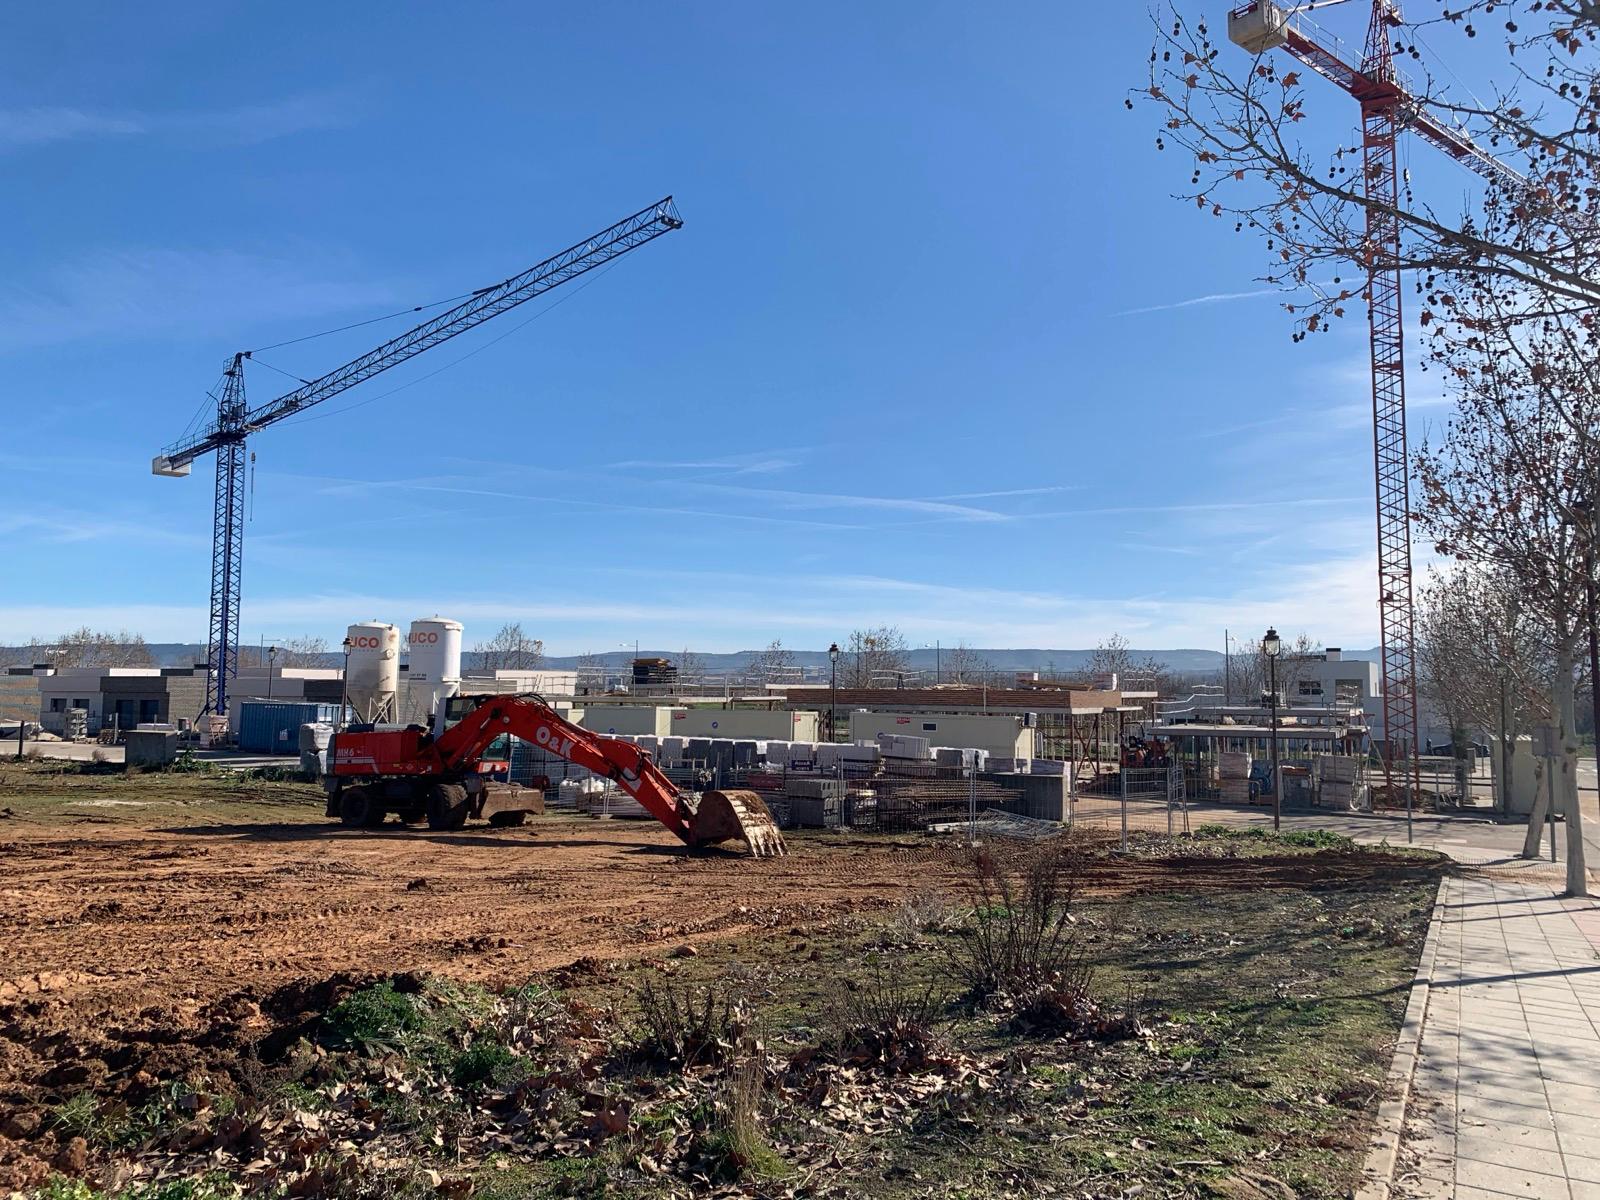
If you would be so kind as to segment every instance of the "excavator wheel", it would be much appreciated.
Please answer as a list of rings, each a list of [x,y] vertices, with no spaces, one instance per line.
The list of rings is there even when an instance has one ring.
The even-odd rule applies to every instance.
[[[383,824],[386,812],[374,788],[366,785],[347,786],[341,791],[339,816],[342,824],[348,827],[375,828]]]
[[[776,857],[786,854],[786,846],[776,823],[765,803],[756,792],[748,790],[729,790],[704,792],[691,827],[691,840],[694,845],[701,846],[729,840],[743,840],[754,857]]]
[[[437,784],[429,790],[427,818],[429,829],[436,831],[452,831],[461,829],[467,818],[469,806],[466,787],[458,784]]]

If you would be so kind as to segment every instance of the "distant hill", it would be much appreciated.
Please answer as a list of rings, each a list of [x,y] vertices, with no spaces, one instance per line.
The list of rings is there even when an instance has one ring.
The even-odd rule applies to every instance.
[[[989,663],[994,670],[1070,673],[1086,669],[1095,651],[1084,649],[974,648],[971,653]],[[1203,649],[1131,649],[1130,653],[1137,662],[1151,656],[1174,671],[1191,674],[1221,674],[1225,656],[1219,651]],[[158,666],[186,666],[206,660],[204,644],[152,643],[148,646]],[[696,653],[708,673],[740,672],[762,652],[756,649],[724,653]],[[935,673],[938,659],[951,651],[928,648],[909,651],[909,669]],[[794,662],[802,667],[827,668],[827,650],[791,650]],[[632,651],[614,650],[595,656],[610,670],[626,669],[634,656]],[[0,666],[24,665],[29,657],[22,647],[0,647]],[[549,656],[545,665],[553,669],[574,668],[583,656]],[[1362,650],[1345,649],[1347,658],[1379,661],[1379,651],[1375,648]],[[676,659],[682,648],[671,650],[641,648],[641,656]],[[326,666],[336,667],[342,664],[342,653],[332,651],[323,657]]]

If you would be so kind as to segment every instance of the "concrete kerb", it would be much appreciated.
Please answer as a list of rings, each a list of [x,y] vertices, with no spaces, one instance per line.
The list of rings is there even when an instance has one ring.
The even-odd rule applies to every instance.
[[[1420,1044],[1431,991],[1431,980],[1438,951],[1443,921],[1443,901],[1449,880],[1441,879],[1418,967],[1377,1114],[1372,1144],[1362,1170],[1362,1179],[1354,1194],[1356,1200],[1390,1200],[1413,1080],[1420,1053]]]

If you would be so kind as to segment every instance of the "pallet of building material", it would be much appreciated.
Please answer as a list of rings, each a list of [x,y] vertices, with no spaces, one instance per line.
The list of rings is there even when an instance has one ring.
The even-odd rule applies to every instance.
[[[84,708],[68,708],[65,713],[63,725],[63,735],[66,740],[73,741],[83,741],[88,739],[88,710]]]
[[[906,759],[924,761],[932,757],[929,739],[920,736],[888,733],[879,733],[876,740],[879,749],[886,758]]]
[[[1354,783],[1360,778],[1362,763],[1360,758],[1352,756],[1323,755],[1317,761],[1321,781],[1325,784],[1330,783]]]
[[[578,796],[577,810],[592,816],[602,816],[626,819],[637,819],[649,817],[648,811],[633,798],[620,789],[609,789],[605,791],[583,793]]]
[[[1224,781],[1248,780],[1252,766],[1252,757],[1248,752],[1232,751],[1221,751],[1218,756],[1218,767],[1220,776]]]
[[[1251,781],[1247,778],[1238,779],[1225,777],[1221,780],[1220,789],[1220,799],[1225,803],[1239,805],[1245,805],[1252,802],[1251,787]]]

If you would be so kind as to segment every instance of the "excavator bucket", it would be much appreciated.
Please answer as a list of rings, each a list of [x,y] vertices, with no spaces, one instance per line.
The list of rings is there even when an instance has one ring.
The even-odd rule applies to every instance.
[[[748,790],[729,790],[703,792],[691,829],[692,844],[702,846],[729,840],[743,840],[754,857],[772,857],[784,855],[787,850],[776,822],[766,804],[756,792]]]

